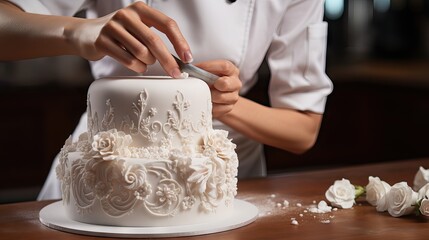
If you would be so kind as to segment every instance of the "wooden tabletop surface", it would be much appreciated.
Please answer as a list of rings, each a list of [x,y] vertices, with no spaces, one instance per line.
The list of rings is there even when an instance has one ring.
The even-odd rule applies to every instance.
[[[344,178],[349,179],[353,184],[364,185],[368,184],[368,176],[377,176],[392,185],[401,181],[406,181],[411,186],[415,174],[420,166],[429,168],[429,158],[367,165],[324,170],[291,173],[259,179],[240,181],[238,198],[252,203],[259,208],[260,214],[256,221],[246,226],[233,230],[212,234],[189,237],[181,237],[176,239],[210,239],[214,240],[245,239],[384,239],[429,239],[429,218],[413,215],[397,218],[392,217],[387,213],[378,213],[373,206],[368,205],[363,199],[357,201],[357,205],[350,209],[342,209],[328,213],[311,213],[306,209],[315,202],[325,200],[324,193],[334,181]],[[44,226],[39,220],[39,211],[53,201],[43,201],[39,202],[29,202],[0,205],[0,239],[54,239],[58,240],[83,239],[87,240],[106,239],[101,237],[93,237],[62,232]],[[285,200],[289,201],[289,207],[279,207],[277,203],[282,204]],[[292,217],[298,221],[298,225],[291,224]]]

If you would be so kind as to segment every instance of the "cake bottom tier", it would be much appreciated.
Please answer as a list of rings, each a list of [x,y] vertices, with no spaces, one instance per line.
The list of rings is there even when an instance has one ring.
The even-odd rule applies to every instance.
[[[112,160],[106,160],[91,158],[86,158],[83,152],[68,152],[67,162],[56,170],[62,177],[63,204],[68,217],[73,220],[80,222],[100,225],[137,227],[146,226],[175,226],[215,221],[229,218],[233,211],[233,205],[236,188],[236,179],[229,177],[225,170],[224,162],[211,159],[205,156],[171,159],[160,159],[154,160],[130,158],[119,158]]]

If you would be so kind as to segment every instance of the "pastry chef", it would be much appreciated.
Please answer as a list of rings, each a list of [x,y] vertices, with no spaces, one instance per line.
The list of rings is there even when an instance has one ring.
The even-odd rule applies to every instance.
[[[174,53],[185,62],[190,62],[220,77],[211,88],[213,105],[214,129],[226,129],[237,146],[236,150],[239,158],[239,178],[260,177],[266,175],[263,144],[301,154],[313,146],[317,138],[327,97],[332,90],[332,83],[325,73],[325,66],[327,35],[327,23],[323,21],[324,0],[267,0],[263,1],[249,0],[152,0],[142,1],[120,0],[100,1],[92,0],[10,0],[0,2],[0,61],[14,60],[59,55],[77,55],[89,60],[94,78],[116,75],[168,75],[174,77],[180,76],[180,71],[170,53]],[[270,71],[270,79],[260,79],[269,82],[270,108],[243,97],[257,81],[257,72],[265,57]],[[59,182],[55,175],[56,159],[38,199],[57,199],[61,197]],[[86,116],[84,113],[73,134],[74,140],[86,129]],[[86,18],[71,17],[81,11],[85,11]]]

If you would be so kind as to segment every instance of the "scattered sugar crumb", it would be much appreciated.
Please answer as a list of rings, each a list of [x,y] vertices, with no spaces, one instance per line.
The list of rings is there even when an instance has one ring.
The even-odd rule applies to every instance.
[[[254,195],[246,196],[244,199],[250,202],[257,204],[260,211],[259,217],[271,219],[272,216],[282,216],[282,221],[287,224],[296,225],[301,225],[306,223],[311,218],[311,222],[317,222],[325,224],[332,223],[335,218],[333,211],[337,211],[339,209],[328,205],[326,201],[311,200],[308,202],[303,202],[293,198],[289,199],[292,196],[287,197],[281,194],[271,193],[267,193],[256,196]]]
[[[329,205],[324,201],[323,200],[318,203],[318,208],[326,212],[331,212],[332,208],[331,206],[327,206]]]
[[[312,213],[321,213],[323,212],[316,207],[314,205],[313,207],[309,207],[308,210],[309,211]]]
[[[333,207],[328,206],[326,202],[322,200],[322,201],[319,202],[317,206],[312,206],[308,208],[308,212],[309,211],[313,213],[324,213],[331,212],[332,208]]]
[[[283,203],[284,207],[288,207],[289,206],[289,202],[286,200],[284,200]]]

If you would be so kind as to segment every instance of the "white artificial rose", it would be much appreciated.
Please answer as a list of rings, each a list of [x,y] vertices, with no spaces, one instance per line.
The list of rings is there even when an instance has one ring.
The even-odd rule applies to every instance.
[[[420,199],[429,198],[429,183],[426,184],[419,189],[418,194],[418,199]]]
[[[429,216],[429,182],[422,187],[420,189],[418,192],[418,201],[420,201],[420,205],[419,210],[421,214],[425,216]]]
[[[421,214],[425,216],[429,216],[429,199],[423,199],[420,204],[419,210]]]
[[[424,168],[421,165],[420,167],[416,174],[415,175],[413,184],[413,188],[415,191],[419,191],[419,189],[425,185],[427,183],[429,183],[429,170]]]
[[[409,214],[413,212],[417,203],[417,199],[418,195],[406,182],[399,182],[392,186],[390,190],[386,196],[387,205],[387,209],[390,215],[394,217],[398,217]]]
[[[351,184],[349,180],[343,178],[342,180],[336,180],[332,186],[331,185],[327,191],[326,191],[325,195],[328,201],[334,206],[345,209],[350,208],[354,205],[355,201],[355,186]]]
[[[368,185],[365,187],[366,191],[366,201],[372,205],[377,207],[377,211],[382,212],[387,210],[386,199],[386,195],[389,191],[391,187],[389,184],[384,181],[380,180],[380,178],[378,177],[374,177],[370,176]]]

